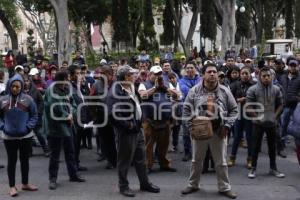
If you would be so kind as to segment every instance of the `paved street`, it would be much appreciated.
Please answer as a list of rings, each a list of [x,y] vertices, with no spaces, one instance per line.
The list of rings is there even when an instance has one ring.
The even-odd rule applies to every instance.
[[[59,185],[57,191],[48,191],[48,173],[47,169],[48,163],[48,159],[42,156],[35,156],[31,158],[30,181],[40,187],[38,192],[20,192],[18,199],[27,200],[105,200],[112,199],[116,200],[125,198],[118,193],[117,184],[117,177],[116,170],[105,170],[105,162],[97,162],[95,150],[83,150],[81,158],[83,164],[90,170],[81,174],[87,179],[87,183],[73,183],[69,182],[64,162],[60,164]],[[267,175],[269,165],[266,146],[264,145],[258,164],[257,178],[253,180],[247,179],[247,170],[244,164],[246,157],[246,150],[242,148],[239,152],[236,167],[230,168],[230,177],[232,184],[233,190],[238,193],[239,199],[260,200],[276,199],[277,200],[293,200],[300,199],[300,169],[293,151],[293,142],[288,147],[288,158],[284,159],[278,157],[278,168],[286,174],[286,179],[280,179]],[[133,168],[130,172],[130,179],[131,187],[137,191],[136,199],[142,200],[145,199],[162,200],[173,199],[226,199],[218,195],[215,174],[206,174],[202,177],[201,184],[201,191],[187,196],[181,196],[180,191],[186,186],[189,173],[189,164],[181,161],[183,153],[169,154],[172,159],[172,165],[178,169],[178,173],[156,172],[150,175],[151,181],[161,187],[161,193],[157,194],[143,193],[138,191],[139,187],[138,181]],[[8,190],[6,168],[0,170],[0,200],[3,200],[11,198],[7,195]],[[6,162],[5,150],[3,144],[3,140],[0,143],[0,163],[2,164]],[[20,183],[20,169],[18,164],[17,173],[17,183]],[[34,147],[34,154],[40,154],[42,149]]]

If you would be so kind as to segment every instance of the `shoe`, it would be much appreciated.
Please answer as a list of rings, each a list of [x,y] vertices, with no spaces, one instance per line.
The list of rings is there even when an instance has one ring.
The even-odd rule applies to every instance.
[[[135,193],[129,188],[125,188],[127,189],[120,190],[120,193],[125,196],[128,197],[135,197]]]
[[[115,167],[109,162],[107,162],[105,169],[109,169],[108,170],[110,169],[114,169]]]
[[[4,165],[0,165],[0,169],[4,168],[5,166]]]
[[[85,182],[87,181],[83,178],[79,176],[74,176],[76,177],[72,177],[68,180],[71,182]]]
[[[183,162],[187,162],[187,161],[191,160],[192,157],[190,153],[187,154],[186,153],[182,159]]]
[[[87,149],[91,150],[92,148],[93,150],[93,147],[91,143],[89,143],[87,147]]]
[[[247,158],[246,165],[247,165],[247,169],[251,169],[252,167],[252,159],[251,158]]]
[[[12,197],[14,197],[18,196],[18,191],[16,187],[11,187],[9,191],[9,195]]]
[[[278,178],[284,178],[285,176],[286,175],[282,173],[277,170],[271,169],[270,168],[269,174],[277,177]]]
[[[187,187],[183,190],[182,189],[181,194],[183,194],[184,195],[193,193],[199,190],[199,188],[196,188],[190,187],[189,186]]]
[[[150,183],[146,186],[140,186],[140,190],[142,191],[146,191],[152,193],[159,193],[160,192],[160,188],[157,186],[151,183]]]
[[[278,155],[283,158],[286,158],[287,157],[287,153],[283,150],[282,150],[278,152]]]
[[[57,186],[57,183],[53,181],[52,180],[49,184],[49,189],[52,190],[56,190]]]
[[[37,191],[38,189],[39,188],[33,185],[27,184],[28,185],[23,185],[22,188],[22,190],[27,191]]]
[[[230,189],[229,191],[221,192],[219,192],[220,194],[228,198],[235,199],[237,198],[237,194],[232,192]]]
[[[228,161],[228,167],[236,166],[235,165],[235,156],[230,156],[229,160]]]
[[[160,171],[173,172],[177,172],[177,169],[170,167],[160,167]]]
[[[100,154],[99,155],[99,156],[97,160],[99,162],[104,161],[106,159],[104,155]]]
[[[79,165],[78,167],[78,171],[87,171],[88,169],[86,167],[82,166]]]
[[[256,177],[256,170],[255,169],[251,169],[248,174],[248,178],[253,179]]]
[[[150,174],[154,172],[155,171],[151,168],[148,168],[148,174]]]

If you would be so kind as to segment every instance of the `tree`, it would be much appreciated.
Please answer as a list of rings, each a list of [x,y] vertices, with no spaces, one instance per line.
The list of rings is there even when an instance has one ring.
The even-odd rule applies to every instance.
[[[294,21],[295,23],[294,16],[294,12],[293,8],[295,5],[295,0],[286,0],[285,15],[286,27],[286,38],[288,39],[293,38],[294,32]]]
[[[49,0],[54,9],[55,14],[56,18],[58,33],[58,62],[59,66],[62,66],[62,62],[65,60],[70,62],[71,60],[71,56],[70,56],[72,51],[70,43],[70,34],[69,25],[68,4],[68,0]]]
[[[267,0],[269,1],[265,1],[263,6],[264,10],[264,18],[263,23],[265,39],[272,39],[273,37],[273,30],[274,19],[275,5],[274,0]]]
[[[30,29],[26,32],[28,33],[27,42],[27,49],[28,55],[31,61],[33,60],[34,56],[34,47],[36,43],[35,39],[34,41],[34,35],[33,37],[34,32],[33,29]]]
[[[295,7],[295,36],[298,40],[300,37],[300,1],[298,0],[296,0]]]
[[[179,38],[179,40],[183,48],[186,57],[189,57],[191,53],[190,50],[190,46],[192,38],[196,28],[198,17],[198,16],[200,9],[200,4],[201,4],[199,0],[194,0],[186,1],[184,2],[189,3],[189,5],[191,8],[192,14],[193,12],[192,18],[190,22],[189,28],[186,38],[183,34],[181,27],[181,10],[180,12],[176,12],[176,7],[175,0],[167,0],[169,1],[175,27],[175,32],[178,32]],[[180,8],[181,8],[180,4],[181,6],[182,1],[178,0],[179,9]]]
[[[27,20],[31,22],[37,31],[43,43],[43,45],[45,52],[48,52],[53,51],[52,46],[53,41],[56,36],[55,18],[53,12],[52,14],[52,10],[46,10],[46,6],[45,2],[42,2],[38,5],[37,3],[29,2],[32,0],[23,0],[21,1],[17,1],[16,4],[20,9]],[[49,17],[49,21],[45,21],[46,15]],[[45,9],[42,9],[41,4],[45,4]],[[47,11],[47,13],[44,12]],[[40,10],[37,9],[39,8]]]
[[[112,18],[113,28],[114,30],[113,37],[114,40],[117,44],[119,50],[119,44],[120,42],[124,42],[127,43],[130,39],[128,17],[128,0],[113,0],[112,3]]]
[[[208,38],[213,41],[216,39],[217,29],[216,13],[213,1],[209,0],[202,0],[202,5],[205,5],[205,8],[204,6],[202,7],[201,16],[201,31],[202,37],[207,38]]]
[[[234,46],[235,42],[236,25],[235,10],[235,0],[214,0],[216,7],[218,12],[222,18],[222,40],[221,45],[222,51],[224,54],[226,50],[230,47]]]
[[[251,29],[250,18],[250,4],[249,0],[245,0],[243,5],[245,8],[246,9],[245,12],[236,12],[236,25],[237,23],[236,37],[239,41],[241,37],[244,38],[249,38],[250,36]]]
[[[17,9],[14,3],[14,1],[10,0],[1,0],[0,3],[0,22],[1,20],[8,33],[10,37],[11,41],[12,49],[14,52],[15,54],[18,50],[18,39],[16,31],[17,32],[22,27],[22,23],[20,19],[16,13],[17,13]]]
[[[163,16],[163,25],[164,31],[161,37],[160,43],[163,45],[172,45],[172,44],[174,41],[175,36],[174,29],[175,28],[173,23],[171,10],[170,7],[169,1],[167,1],[164,9]]]
[[[142,0],[143,2],[143,14],[142,33],[141,31],[139,35],[140,43],[140,49],[145,49],[152,50],[156,49],[157,45],[158,45],[155,39],[156,33],[154,29],[154,23],[153,14],[152,10],[153,10],[152,4],[152,0]]]

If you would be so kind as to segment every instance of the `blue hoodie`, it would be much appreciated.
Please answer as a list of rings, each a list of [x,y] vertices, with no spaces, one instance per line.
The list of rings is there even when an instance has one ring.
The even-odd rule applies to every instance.
[[[180,89],[183,95],[183,99],[185,99],[188,94],[189,90],[193,87],[200,82],[201,78],[199,75],[195,75],[194,78],[190,78],[186,76],[185,76],[179,80]]]
[[[23,89],[24,83],[22,78],[19,74],[15,74],[8,82],[8,94],[0,98],[0,130],[3,130],[4,134],[8,136],[15,137],[23,137],[29,134],[31,130],[35,127],[38,119],[38,114],[36,105],[33,100],[30,96],[23,93]],[[21,91],[16,97],[13,97],[11,93],[11,84],[16,81],[20,81],[22,86]]]

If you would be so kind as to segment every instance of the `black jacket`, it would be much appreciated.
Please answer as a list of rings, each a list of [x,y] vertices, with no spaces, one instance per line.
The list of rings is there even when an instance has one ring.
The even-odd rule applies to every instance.
[[[29,91],[26,93],[24,90],[24,93],[30,96],[31,96],[36,104],[38,113],[38,120],[36,126],[41,126],[42,124],[42,120],[44,108],[44,102],[43,97],[40,91],[31,83],[31,85]]]
[[[136,103],[130,97],[126,91],[124,91],[119,83],[115,83],[109,92],[108,101],[109,114],[110,118],[112,121],[113,126],[117,129],[118,133],[131,134],[136,134],[140,132],[141,130],[141,125],[142,123],[141,118],[137,119],[136,111],[137,109]],[[135,91],[135,95],[137,95],[139,103],[141,100],[139,96],[137,91]],[[125,118],[123,119],[116,119],[118,118]],[[128,112],[123,112],[126,111]]]
[[[300,96],[300,74],[296,74],[298,75],[292,77],[291,80],[289,79],[288,74],[284,74],[286,75],[283,75],[280,82],[282,85],[283,90],[284,102],[286,107],[292,107],[292,108],[296,107],[297,103],[298,103],[298,99]]]

